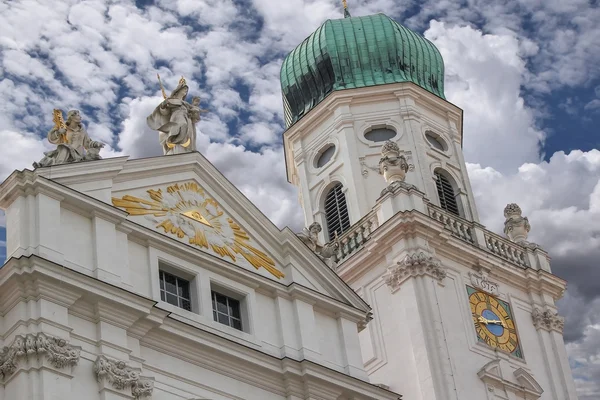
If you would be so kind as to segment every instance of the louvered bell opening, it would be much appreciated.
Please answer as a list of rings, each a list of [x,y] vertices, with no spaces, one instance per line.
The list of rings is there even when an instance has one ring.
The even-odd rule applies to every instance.
[[[341,184],[338,184],[329,191],[325,199],[325,209],[327,229],[329,240],[334,240],[336,232],[338,236],[350,228],[350,223],[345,196],[344,195]]]
[[[458,207],[455,195],[454,190],[448,178],[441,174],[436,172],[436,185],[441,208],[442,208],[458,216],[460,216]]]

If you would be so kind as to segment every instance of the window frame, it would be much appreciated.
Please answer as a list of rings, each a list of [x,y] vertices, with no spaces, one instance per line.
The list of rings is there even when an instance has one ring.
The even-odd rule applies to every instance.
[[[352,224],[350,217],[350,213],[348,201],[346,194],[345,186],[340,181],[334,181],[323,193],[322,197],[323,221],[324,233],[326,240],[330,241],[335,239],[335,229],[332,233],[330,229],[330,221],[328,219],[327,205],[328,197],[337,187],[340,187],[340,192],[344,202],[346,215],[345,216],[347,221],[344,225],[344,216],[340,216],[340,210],[337,197],[333,197],[335,198],[337,214],[337,222],[339,223],[340,231],[337,236],[341,236],[351,228]]]
[[[192,312],[192,282],[182,277],[160,268],[159,269],[159,292],[161,300],[162,301],[184,310]],[[175,279],[176,294],[167,290],[167,284],[166,275]],[[188,296],[186,299],[180,292],[180,283],[185,283],[187,286],[187,290]],[[178,304],[174,304],[168,300],[168,294],[175,296]],[[184,307],[184,301],[187,301],[189,308]]]
[[[436,194],[438,198],[440,208],[450,213],[459,217],[463,217],[464,215],[462,208],[460,197],[460,189],[457,184],[455,179],[447,172],[443,169],[437,168],[434,172],[434,185],[436,190]],[[443,205],[449,203],[446,199],[446,194],[444,191],[444,182],[439,178],[441,177],[447,181],[446,183],[452,191],[452,198],[457,212],[451,211],[448,207]],[[441,189],[441,196],[440,193],[440,186],[442,186]]]
[[[248,293],[243,293],[233,289],[229,288],[218,282],[211,280],[210,285],[210,308],[211,314],[207,316],[216,324],[220,327],[227,327],[224,329],[231,329],[241,333],[252,334],[252,327],[250,319]],[[222,323],[217,319],[215,319],[215,310],[212,305],[213,297],[213,293],[215,293],[238,302],[239,304],[239,309],[241,329],[239,329],[229,324]]]
[[[198,274],[191,271],[190,269],[180,266],[180,263],[176,263],[167,260],[161,256],[159,256],[155,259],[157,260],[155,272],[156,275],[152,278],[153,294],[156,300],[170,310],[175,310],[184,314],[200,316],[201,312],[201,292],[198,286],[201,281]],[[189,289],[191,310],[190,311],[161,299],[160,277],[162,272],[164,272],[180,279],[185,280],[189,283]]]

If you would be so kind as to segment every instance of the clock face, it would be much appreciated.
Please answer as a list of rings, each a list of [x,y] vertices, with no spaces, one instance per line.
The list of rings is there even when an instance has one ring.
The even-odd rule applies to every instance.
[[[143,198],[129,195],[112,199],[113,205],[123,209],[133,216],[143,216],[152,223],[154,227],[191,245],[214,253],[235,263],[246,262],[257,269],[263,268],[278,279],[285,275],[275,267],[275,263],[271,257],[257,248],[251,237],[244,229],[225,213],[217,201],[210,197],[201,186],[194,182],[179,183],[162,188],[148,190]]]
[[[515,324],[509,304],[486,293],[467,286],[467,291],[469,296],[469,300],[473,321],[479,341],[486,343],[489,346],[513,355],[522,358],[522,353],[517,334]]]

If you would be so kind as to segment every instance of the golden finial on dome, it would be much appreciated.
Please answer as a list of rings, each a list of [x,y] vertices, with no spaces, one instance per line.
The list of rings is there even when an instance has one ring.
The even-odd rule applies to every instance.
[[[342,0],[344,11],[344,17],[346,18],[351,17],[350,13],[348,9],[348,7],[347,0]]]

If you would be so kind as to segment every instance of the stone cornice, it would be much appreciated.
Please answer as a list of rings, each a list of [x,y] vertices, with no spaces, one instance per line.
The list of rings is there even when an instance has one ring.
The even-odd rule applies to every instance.
[[[40,332],[35,334],[17,335],[10,346],[5,347],[0,350],[0,378],[6,379],[12,375],[18,368],[19,363],[23,360],[32,357],[45,356],[52,367],[59,369],[74,366],[78,363],[80,356],[80,348],[70,345],[63,339],[52,337]]]
[[[179,319],[162,310],[156,309],[154,301],[129,292],[96,279],[42,259],[34,256],[26,258],[9,260],[0,271],[0,281],[5,285],[10,283],[11,279],[22,276],[32,281],[42,281],[49,285],[54,284],[58,291],[76,289],[85,292],[96,302],[113,302],[118,305],[119,313],[106,313],[105,306],[101,307],[106,318],[117,318],[124,313],[130,313],[129,321],[133,320],[136,315],[140,317],[127,331],[138,339],[141,345],[171,356],[177,357],[217,372],[279,394],[282,392],[282,379],[310,380],[315,386],[323,381],[323,376],[328,376],[329,381],[339,388],[340,393],[356,393],[370,399],[394,400],[399,397],[360,380],[307,361],[276,357],[265,352],[250,343],[241,343]],[[109,391],[118,391],[110,383],[103,388]],[[303,288],[295,288],[297,295],[303,295]],[[344,309],[351,312],[356,316],[356,312],[349,306]],[[97,318],[93,312],[89,317]],[[325,301],[333,301],[325,298],[319,299]],[[137,395],[131,391],[131,396]]]
[[[542,310],[536,307],[532,312],[532,318],[534,326],[538,330],[555,331],[561,334],[563,333],[564,325],[564,318],[554,311],[550,310]]]
[[[389,267],[384,278],[387,285],[391,288],[392,292],[397,291],[405,281],[413,277],[422,276],[429,276],[441,283],[446,276],[446,271],[437,258],[423,252],[408,254],[404,259],[393,266]]]

